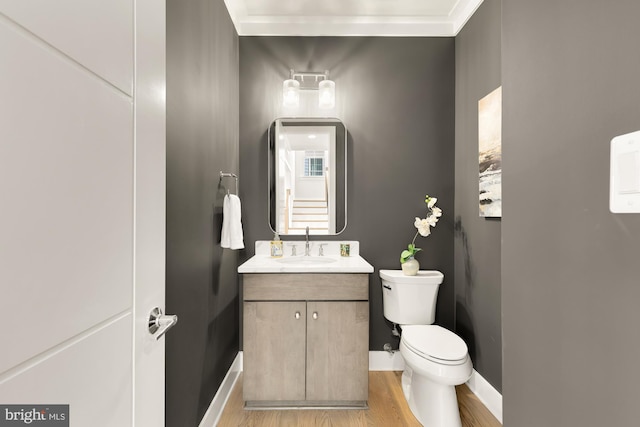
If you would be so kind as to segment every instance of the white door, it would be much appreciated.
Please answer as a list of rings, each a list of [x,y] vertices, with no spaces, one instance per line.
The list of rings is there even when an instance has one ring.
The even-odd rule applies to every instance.
[[[72,426],[164,426],[164,338],[157,339],[148,333],[148,315],[154,307],[164,308],[165,188],[165,0],[0,0],[0,315],[0,405],[69,405],[69,421]]]

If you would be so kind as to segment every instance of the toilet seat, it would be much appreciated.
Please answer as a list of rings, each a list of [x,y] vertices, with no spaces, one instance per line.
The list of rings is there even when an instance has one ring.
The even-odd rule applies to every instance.
[[[432,361],[436,363],[448,365],[458,365],[464,363],[468,357],[468,350],[464,341],[454,333],[446,329],[436,325],[408,325],[402,327],[402,339],[408,349],[419,356]]]

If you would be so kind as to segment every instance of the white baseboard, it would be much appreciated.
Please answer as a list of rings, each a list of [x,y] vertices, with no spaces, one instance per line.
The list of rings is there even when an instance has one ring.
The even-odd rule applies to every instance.
[[[239,376],[242,371],[242,352],[239,352],[222,382],[203,418],[198,427],[215,427],[218,423],[228,399]]]
[[[469,388],[499,421],[501,423],[503,422],[502,415],[502,394],[499,392],[474,369],[471,377],[466,383]]]
[[[241,350],[233,362],[218,391],[214,397],[199,426],[200,427],[215,427],[218,422],[237,379],[243,368],[243,355]],[[502,424],[502,395],[474,369],[472,375],[466,384],[469,388],[499,421]],[[369,371],[402,371],[404,368],[404,361],[399,351],[397,351],[391,354],[385,351],[369,351]]]
[[[369,371],[400,371],[404,370],[404,360],[398,350],[391,354],[386,351],[369,351]]]

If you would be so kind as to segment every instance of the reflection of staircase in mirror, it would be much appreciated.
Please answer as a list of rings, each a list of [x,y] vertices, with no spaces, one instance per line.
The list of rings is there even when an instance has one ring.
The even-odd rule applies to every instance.
[[[324,234],[328,233],[329,219],[327,200],[308,200],[294,199],[292,203],[292,209],[291,216],[292,220],[289,227],[290,232],[294,234],[304,233],[307,225],[311,231],[315,231],[315,234]]]

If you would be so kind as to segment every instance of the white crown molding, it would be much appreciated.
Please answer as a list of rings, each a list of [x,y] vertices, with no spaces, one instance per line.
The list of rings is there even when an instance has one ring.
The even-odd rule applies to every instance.
[[[459,2],[456,7],[453,11],[451,15],[451,20],[453,28],[453,36],[457,35],[468,21],[474,14],[483,2],[483,0],[470,0],[472,1]]]
[[[398,37],[450,37],[456,35],[481,4],[484,0],[460,0],[448,16],[436,16],[432,17],[418,16],[313,16],[249,16],[243,0],[224,0],[237,32],[239,36],[375,36]]]
[[[238,32],[239,23],[243,18],[247,16],[247,12],[245,4],[243,0],[224,0],[225,5],[227,9],[231,19],[235,27]]]
[[[424,37],[439,37],[452,35],[453,27],[451,22],[423,21],[414,19],[410,21],[390,18],[373,18],[347,19],[315,17],[300,17],[285,19],[281,19],[273,17],[264,17],[265,19],[256,17],[244,20],[235,25],[239,36],[376,36],[399,37],[403,36]]]

